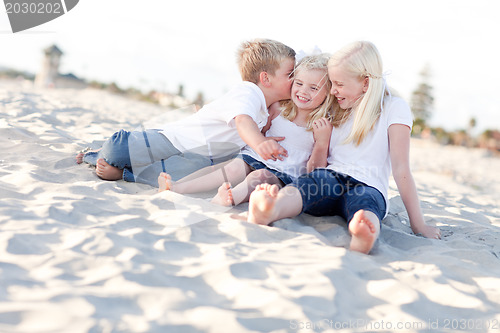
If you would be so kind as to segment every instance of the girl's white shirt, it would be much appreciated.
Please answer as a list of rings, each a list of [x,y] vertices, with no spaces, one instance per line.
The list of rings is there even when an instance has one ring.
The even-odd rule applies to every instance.
[[[280,115],[272,120],[271,126],[266,133],[266,137],[284,137],[286,138],[278,143],[286,149],[289,157],[285,157],[283,161],[263,160],[254,150],[247,146],[242,150],[242,154],[248,155],[263,163],[270,168],[286,173],[296,179],[300,175],[307,173],[307,163],[311,155],[314,144],[313,131],[307,131],[306,127],[301,127],[290,121]]]
[[[413,118],[411,110],[407,103],[401,98],[392,96],[385,99],[384,107],[380,117],[374,127],[359,146],[352,143],[347,144],[343,144],[353,126],[354,112],[350,117],[346,123],[339,127],[333,129],[330,143],[327,168],[350,176],[362,182],[379,190],[383,195],[386,201],[388,211],[388,187],[389,177],[391,173],[391,161],[390,157],[388,129],[393,124],[402,124],[411,128],[413,123]]]

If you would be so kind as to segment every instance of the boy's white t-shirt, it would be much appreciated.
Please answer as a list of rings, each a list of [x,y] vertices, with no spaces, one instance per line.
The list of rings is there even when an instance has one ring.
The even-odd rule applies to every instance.
[[[388,183],[391,170],[388,130],[392,124],[402,124],[411,128],[413,121],[411,110],[407,103],[402,99],[398,97],[386,98],[383,110],[379,119],[372,130],[358,147],[354,143],[342,144],[349,134],[353,124],[354,114],[351,115],[347,122],[338,128],[333,128],[330,144],[327,168],[350,176],[370,186],[374,187],[381,192],[384,197],[388,207]]]
[[[283,161],[279,160],[265,160],[252,149],[248,146],[242,149],[242,153],[250,156],[263,163],[268,167],[278,171],[283,172],[294,178],[296,178],[303,174],[307,173],[307,163],[313,150],[314,142],[313,131],[308,131],[305,127],[301,127],[280,115],[273,120],[269,129],[266,133],[266,137],[284,137],[286,138],[278,143],[287,150],[288,155]]]
[[[159,131],[168,138],[174,146],[182,152],[213,143],[233,143],[241,148],[246,145],[239,135],[236,127],[234,118],[239,115],[248,115],[255,121],[259,129],[262,129],[265,125],[269,116],[264,95],[261,89],[256,84],[245,81],[236,86],[220,98],[206,105],[194,114],[181,120],[164,125]]]

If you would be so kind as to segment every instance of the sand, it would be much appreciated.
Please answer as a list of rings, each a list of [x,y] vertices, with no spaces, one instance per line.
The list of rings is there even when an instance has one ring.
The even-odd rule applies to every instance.
[[[392,181],[390,192],[390,214],[383,220],[382,235],[369,256],[348,251],[349,236],[343,221],[337,217],[314,218],[306,215],[278,221],[271,227],[253,225],[242,221],[247,205],[229,209],[214,206],[202,196],[195,197],[166,192],[160,193],[146,185],[103,181],[97,178],[92,168],[74,163],[75,152],[88,146],[96,146],[118,129],[135,129],[148,120],[160,116],[167,122],[177,119],[185,114],[96,90],[35,90],[27,83],[0,80],[0,332],[283,332],[446,331],[500,332],[500,183],[499,178],[500,160],[481,150],[438,145],[430,141],[412,139],[411,162],[426,220],[442,229],[443,240],[430,240],[412,235],[404,207]]]

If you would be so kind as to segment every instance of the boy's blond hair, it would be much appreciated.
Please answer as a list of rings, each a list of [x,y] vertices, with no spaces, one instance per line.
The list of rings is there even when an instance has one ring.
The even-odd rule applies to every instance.
[[[326,89],[327,93],[325,100],[313,111],[308,115],[307,122],[307,130],[311,131],[313,122],[316,120],[324,117],[331,121],[332,106],[335,99],[333,95],[330,94],[331,86],[331,82],[328,78],[328,68],[329,54],[324,53],[317,55],[307,56],[300,60],[294,71],[295,75],[302,70],[320,70],[324,72],[325,83],[323,89]],[[281,115],[286,119],[293,121],[298,114],[297,106],[290,100],[281,103],[282,108]]]
[[[268,39],[254,39],[254,40],[243,42],[237,52],[238,65],[241,76],[244,81],[248,81],[257,84],[260,80],[260,72],[266,72],[274,76],[276,71],[280,66],[284,59],[288,58],[295,59],[295,51],[289,47],[280,42]]]
[[[382,59],[375,45],[370,42],[364,41],[359,41],[348,45],[335,53],[329,60],[328,66],[337,66],[361,80],[368,78],[368,89],[357,102],[357,104],[350,110],[345,110],[341,109],[337,102],[334,106],[334,126],[336,127],[345,123],[351,114],[352,110],[356,110],[353,124],[351,132],[344,143],[352,142],[356,145],[360,144],[372,129],[379,118],[382,111],[382,107],[383,97],[391,95],[385,82],[383,71]]]

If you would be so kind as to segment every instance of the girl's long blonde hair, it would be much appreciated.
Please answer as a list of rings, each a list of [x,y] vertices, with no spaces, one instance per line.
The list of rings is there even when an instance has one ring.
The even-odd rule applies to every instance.
[[[383,73],[382,59],[375,45],[370,42],[364,41],[359,41],[348,45],[335,53],[330,59],[328,63],[328,67],[340,67],[347,72],[353,75],[361,80],[368,79],[368,86],[367,90],[358,100],[352,109],[346,110],[341,109],[336,100],[333,107],[334,112],[333,125],[337,127],[345,123],[353,111],[355,112],[352,130],[344,142],[345,143],[353,142],[355,145],[359,145],[373,128],[381,114],[383,105],[383,97],[390,95]]]
[[[328,63],[330,55],[325,53],[322,54],[307,56],[301,59],[294,70],[295,74],[302,70],[320,70],[324,71],[326,80],[323,88],[327,90],[327,95],[323,103],[308,115],[307,124],[307,130],[312,131],[312,123],[316,120],[324,117],[331,121],[332,121],[332,106],[335,99],[331,94],[331,83],[328,77]],[[281,115],[288,120],[293,121],[297,115],[297,107],[291,99],[282,103],[282,108]]]

